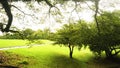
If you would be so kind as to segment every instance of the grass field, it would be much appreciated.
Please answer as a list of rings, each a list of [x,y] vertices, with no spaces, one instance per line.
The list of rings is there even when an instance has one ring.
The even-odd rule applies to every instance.
[[[73,55],[74,59],[70,59],[68,55],[69,52],[67,47],[62,47],[49,45],[45,45],[45,46],[34,47],[27,49],[21,49],[9,50],[9,52],[14,52],[14,53],[22,55],[28,57],[32,57],[31,61],[32,60],[31,62],[30,60],[30,63],[28,58],[27,62],[29,62],[29,64],[27,67],[30,68],[87,68],[86,62],[87,63],[90,59],[91,61],[92,55],[93,54],[89,52],[88,54],[86,50],[86,52],[82,52],[80,53],[77,49],[75,50]]]
[[[117,68],[119,65],[119,63],[108,62],[107,60],[107,62],[102,60],[102,62],[94,62],[94,55],[93,53],[88,50],[90,49],[83,49],[80,51],[79,52],[77,48],[75,48],[73,55],[73,59],[70,59],[68,53],[69,55],[69,51],[68,47],[61,47],[58,45],[52,45],[50,41],[43,40],[41,41],[45,43],[45,45],[39,46],[34,46],[30,48],[24,48],[18,49],[6,50],[5,52],[9,58],[8,57],[9,61],[10,62],[5,62],[10,64],[13,65],[18,66],[22,68]]]
[[[22,46],[29,45],[29,41],[28,40],[24,40],[12,39],[13,40],[7,39],[0,39],[0,48],[12,47],[17,46]],[[53,43],[51,41],[47,40],[38,40],[33,43],[31,44],[46,44]]]
[[[4,39],[0,39],[0,48],[9,47],[18,46],[22,46],[27,44],[25,43],[29,42],[25,40],[18,40],[14,39],[16,40]]]

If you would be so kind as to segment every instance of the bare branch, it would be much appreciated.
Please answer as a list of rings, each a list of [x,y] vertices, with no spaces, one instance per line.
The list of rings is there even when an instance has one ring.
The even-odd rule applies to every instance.
[[[80,21],[80,17],[76,9],[77,9],[78,5],[77,2],[73,2],[75,3],[75,7],[73,9],[70,13],[69,21],[70,23],[70,19],[71,17],[73,12],[75,11],[77,14],[79,18]]]
[[[71,12],[75,11],[77,7],[77,2],[75,2],[75,6],[73,10]]]
[[[95,12],[97,11],[91,7],[90,6],[86,1],[84,2],[88,7],[89,9]],[[101,12],[104,12],[102,10],[98,9],[98,12],[96,13],[101,14]]]
[[[94,11],[96,11],[94,9],[90,7],[88,3],[86,1],[84,2],[88,7],[88,8]]]
[[[10,5],[10,6],[15,8],[21,12],[26,15],[33,16],[30,14],[28,14],[23,11],[14,5]]]
[[[79,18],[79,20],[81,20],[79,14],[76,9],[77,9],[78,5],[76,1],[75,3],[75,10]],[[80,6],[81,8],[81,5]]]

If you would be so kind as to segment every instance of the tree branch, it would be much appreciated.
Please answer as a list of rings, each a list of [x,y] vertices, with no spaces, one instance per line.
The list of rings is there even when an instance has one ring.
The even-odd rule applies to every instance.
[[[44,1],[51,7],[54,7],[54,5],[53,5],[47,0]]]
[[[88,7],[90,9],[94,11],[96,11],[94,9],[90,7],[86,1],[85,2],[85,3]]]
[[[10,6],[15,8],[21,12],[25,15],[33,16],[34,15],[28,14],[26,13],[14,5],[10,5]]]
[[[77,2],[73,2],[75,3],[75,7],[73,9],[70,13],[69,22],[70,22],[72,14],[74,11],[76,12],[79,19],[80,21],[80,17],[76,9],[77,9],[78,5]]]

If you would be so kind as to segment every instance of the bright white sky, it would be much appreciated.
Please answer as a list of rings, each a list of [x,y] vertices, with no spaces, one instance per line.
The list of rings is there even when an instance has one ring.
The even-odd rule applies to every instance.
[[[12,12],[14,16],[13,22],[12,26],[13,25],[19,28],[19,29],[30,28],[34,29],[35,30],[39,29],[50,28],[51,31],[56,31],[54,30],[61,27],[59,26],[61,26],[66,23],[68,23],[69,19],[70,16],[70,21],[76,22],[75,21],[79,20],[79,18],[85,20],[89,22],[93,21],[93,17],[92,17],[94,13],[93,11],[89,9],[85,3],[80,5],[82,6],[81,7],[86,8],[84,9],[80,9],[82,10],[78,13],[74,12],[76,11],[72,12],[72,14],[66,12],[71,12],[74,7],[75,4],[73,3],[70,4],[70,2],[68,6],[70,7],[68,9],[67,6],[65,10],[58,5],[57,6],[60,10],[62,13],[63,11],[62,15],[64,16],[59,16],[58,14],[58,17],[54,16],[53,18],[53,16],[49,16],[48,11],[49,7],[44,5],[44,4],[39,5],[37,2],[32,2],[32,5],[28,4],[32,7],[35,7],[33,8],[28,7],[28,5],[22,2],[14,2],[16,3],[11,3],[16,6],[23,11],[24,11],[24,13],[33,15],[35,16],[30,17],[32,16],[25,15],[18,10],[14,8],[12,8]],[[100,9],[110,11],[116,10],[120,10],[120,0],[101,0],[100,3]],[[4,17],[6,18],[6,15],[1,13],[0,14],[1,19],[0,20],[1,23],[4,18],[1,17]],[[61,23],[55,23],[57,22],[53,19],[57,19],[59,20],[60,18]],[[94,4],[90,2],[89,3],[88,1],[88,5],[91,6]],[[81,6],[77,6],[79,7]],[[6,21],[8,20],[4,20]],[[45,7],[42,7],[43,6]]]
[[[39,29],[50,28],[51,31],[53,31],[57,28],[61,28],[59,27],[66,23],[68,23],[68,20],[70,16],[72,19],[77,21],[77,19],[78,21],[80,16],[80,19],[84,19],[85,20],[90,21],[94,20],[92,18],[93,11],[87,10],[90,8],[85,9],[77,14],[74,10],[71,15],[70,13],[74,8],[75,7],[71,7],[71,6],[72,5],[72,6],[76,4],[73,3],[73,4],[69,5],[70,7],[65,9],[65,10],[58,5],[57,6],[60,10],[61,11],[63,16],[62,17],[58,16],[58,20],[59,19],[62,21],[59,23],[55,23],[57,22],[53,19],[57,18],[52,16],[51,14],[50,18],[48,12],[49,7],[42,4],[40,5],[36,2],[32,3],[34,8],[34,11],[31,7],[29,10],[29,8],[26,4],[22,2],[17,2],[19,3],[12,3],[18,7],[23,11],[28,14],[32,14],[39,19],[33,18],[30,16],[25,15],[24,19],[23,16],[20,17],[16,19],[17,18],[14,18],[13,23],[15,26],[19,26],[19,28],[31,28],[35,30]],[[13,9],[14,13],[13,15],[15,16],[15,15],[20,13],[21,15],[22,13],[16,9]],[[83,7],[87,7],[87,5],[83,4],[84,5],[80,5]],[[91,6],[91,3],[87,3],[90,4]],[[41,7],[44,6],[46,7]],[[17,22],[19,23],[16,23]]]

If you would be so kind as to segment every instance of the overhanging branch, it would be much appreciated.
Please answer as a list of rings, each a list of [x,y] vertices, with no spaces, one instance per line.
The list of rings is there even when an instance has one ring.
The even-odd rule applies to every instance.
[[[10,5],[10,6],[15,8],[21,12],[25,15],[33,16],[30,14],[28,14],[23,11],[14,5]]]
[[[54,5],[53,5],[47,0],[44,1],[51,7],[54,7]]]

